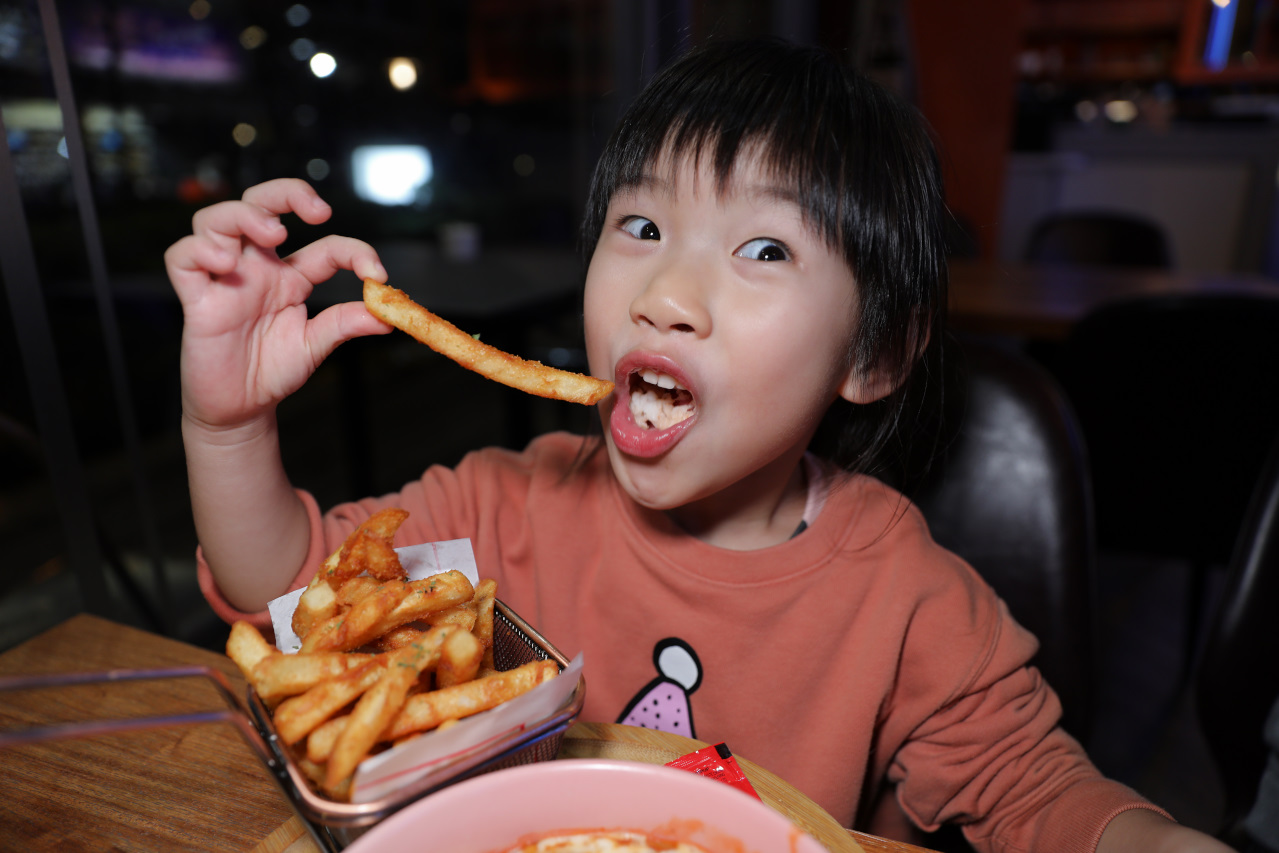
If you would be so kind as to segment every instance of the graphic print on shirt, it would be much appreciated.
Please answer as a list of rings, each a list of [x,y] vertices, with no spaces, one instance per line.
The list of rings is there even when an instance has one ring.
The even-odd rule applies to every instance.
[[[655,729],[696,739],[690,696],[701,685],[702,673],[700,661],[692,647],[679,638],[669,637],[659,641],[654,648],[652,659],[658,675],[636,694],[619,716],[618,723]]]

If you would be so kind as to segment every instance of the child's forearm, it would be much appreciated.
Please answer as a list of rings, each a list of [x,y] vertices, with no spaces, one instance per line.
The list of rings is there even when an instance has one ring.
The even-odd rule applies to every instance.
[[[304,506],[287,478],[280,453],[274,412],[233,429],[210,429],[184,418],[182,423],[193,515],[202,552],[223,595],[232,606],[254,613],[285,591],[305,560],[309,543],[309,524]]]
[[[1096,849],[1097,853],[1131,853],[1136,850],[1148,853],[1231,853],[1231,848],[1210,836],[1172,822],[1156,812],[1143,808],[1135,808],[1121,813],[1111,820],[1102,835]]]

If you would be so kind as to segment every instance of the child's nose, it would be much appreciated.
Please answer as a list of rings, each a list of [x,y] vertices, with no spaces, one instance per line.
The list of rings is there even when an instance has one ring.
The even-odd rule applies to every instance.
[[[707,297],[713,274],[711,270],[689,258],[673,258],[654,272],[646,285],[636,296],[631,305],[630,313],[633,321],[650,325],[660,331],[688,332],[704,336],[710,332],[711,322]]]

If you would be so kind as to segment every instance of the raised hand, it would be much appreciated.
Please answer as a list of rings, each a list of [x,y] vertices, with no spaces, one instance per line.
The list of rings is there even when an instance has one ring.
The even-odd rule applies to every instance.
[[[214,430],[239,426],[271,413],[280,400],[297,390],[339,344],[354,337],[387,332],[391,328],[372,316],[360,301],[333,305],[308,320],[305,301],[315,286],[345,268],[360,277],[385,281],[386,275],[372,247],[358,240],[334,235],[323,238],[282,259],[276,251],[288,235],[280,216],[291,211],[309,225],[327,221],[332,210],[305,181],[281,178],[248,189],[240,200],[225,202],[200,210],[193,219],[193,233],[171,246],[165,256],[166,268],[184,309],[184,327],[181,354],[181,374],[184,416],[195,425]]]

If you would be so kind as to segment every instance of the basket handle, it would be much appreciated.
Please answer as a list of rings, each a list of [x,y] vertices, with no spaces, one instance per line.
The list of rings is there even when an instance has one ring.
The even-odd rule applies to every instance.
[[[32,689],[53,688],[88,684],[193,677],[201,677],[210,680],[230,707],[218,710],[180,714],[147,716],[117,720],[95,720],[0,731],[0,749],[53,740],[95,737],[108,734],[164,727],[223,722],[231,723],[250,747],[268,767],[274,768],[276,760],[267,744],[250,720],[226,675],[212,667],[198,665],[155,669],[122,669],[92,672],[8,676],[0,677],[0,692]]]

